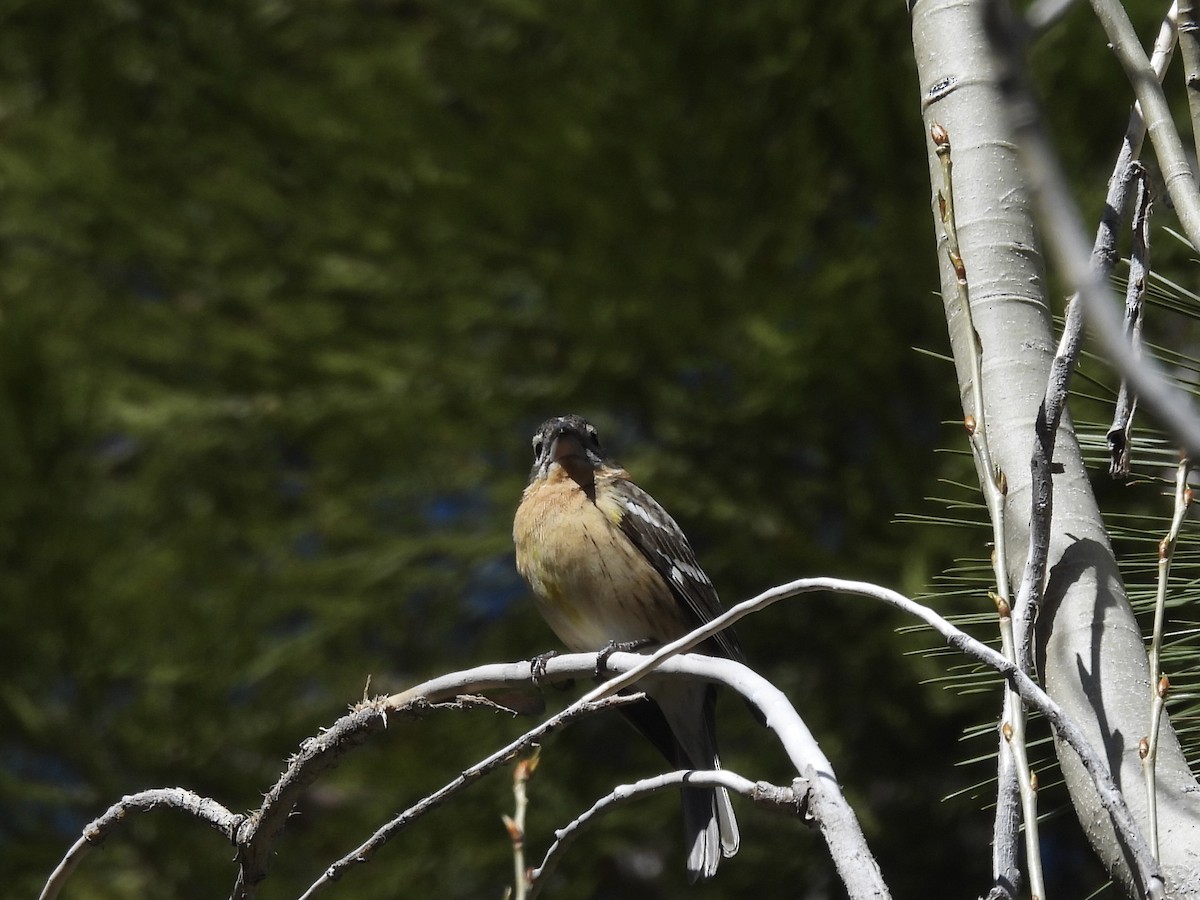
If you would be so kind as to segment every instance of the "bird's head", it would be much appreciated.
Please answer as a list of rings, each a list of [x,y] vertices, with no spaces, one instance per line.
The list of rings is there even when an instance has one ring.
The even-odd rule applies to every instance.
[[[593,486],[596,472],[607,463],[595,426],[576,414],[550,418],[540,426],[533,436],[534,465],[531,474],[531,482],[548,478],[568,476],[587,491]]]

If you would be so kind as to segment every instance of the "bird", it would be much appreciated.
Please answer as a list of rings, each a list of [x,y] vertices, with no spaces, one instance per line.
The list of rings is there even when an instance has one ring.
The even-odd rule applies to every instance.
[[[662,644],[678,638],[724,612],[718,595],[678,524],[654,498],[630,479],[629,473],[608,456],[593,425],[577,414],[548,418],[533,435],[534,465],[515,515],[513,530],[517,568],[530,588],[539,612],[559,639],[573,652],[597,652],[627,645]],[[720,769],[715,730],[716,686],[693,680],[652,676],[638,683],[647,700],[622,709],[634,725],[679,769]],[[740,833],[726,789],[684,786],[682,796],[689,882],[712,879],[722,858],[732,857],[739,849]],[[701,645],[700,652],[746,661],[737,636],[727,628]]]

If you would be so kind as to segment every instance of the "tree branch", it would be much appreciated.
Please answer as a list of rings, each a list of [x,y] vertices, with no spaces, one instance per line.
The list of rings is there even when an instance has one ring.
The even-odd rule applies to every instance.
[[[1147,129],[1168,190],[1185,231],[1195,247],[1200,245],[1200,197],[1195,178],[1185,154],[1182,141],[1173,121],[1160,81],[1144,51],[1124,7],[1116,0],[1091,0],[1092,8],[1109,38],[1110,45],[1126,73],[1147,121]]]
[[[1020,471],[1016,459],[1029,459],[1037,407],[1043,402],[1051,364],[1051,333],[1032,211],[1051,223],[1047,235],[1060,256],[1063,239],[1053,222],[1074,216],[1069,193],[1046,194],[1044,172],[1033,173],[1028,136],[1034,130],[1043,143],[1038,161],[1058,165],[1040,132],[1039,112],[1026,85],[998,4],[927,0],[918,6],[913,28],[927,121],[936,115],[968,149],[957,161],[968,187],[968,218],[979,225],[964,253],[976,247],[990,267],[972,267],[991,289],[986,303],[980,299],[975,318],[986,345],[996,347],[992,365],[1003,372],[1004,388],[988,399],[1005,441],[995,454],[1010,477],[1010,502],[1022,503],[1022,488],[1032,491],[1031,470]],[[1126,738],[1144,728],[1140,705],[1145,656],[1069,420],[1065,414],[1053,461],[1057,497],[1047,568],[1045,609],[1038,622],[1037,658],[1047,689],[1070,708],[1121,783],[1142,778],[1135,748]],[[1141,893],[1142,871],[1133,871],[1124,841],[1113,833],[1093,776],[1057,735],[1064,774],[1084,828],[1110,871],[1132,891]],[[1172,836],[1171,863],[1183,878],[1197,823],[1195,796],[1184,792],[1194,784],[1173,734],[1167,731]],[[1106,286],[1091,268],[1088,242],[1079,228],[1068,278],[1080,291],[1086,314],[1105,304]],[[965,385],[967,336],[947,311],[960,385]],[[1002,62],[991,51],[997,40],[984,37],[987,30],[1004,35]],[[1016,512],[1008,521],[1027,544],[1026,521]],[[942,266],[943,290],[952,291],[953,275]],[[1122,672],[1121,677],[1106,677],[1102,694],[1097,685],[1108,669]],[[937,170],[931,159],[931,180],[937,184]]]
[[[996,599],[1003,653],[1024,672],[1032,672],[1032,655],[1021,652],[1013,633],[1006,521],[1008,478],[993,460],[988,436],[982,361],[983,346],[972,316],[967,275],[958,240],[953,195],[951,137],[945,128],[936,123],[930,130],[942,171],[942,182],[937,192],[940,215],[944,228],[947,255],[955,274],[956,298],[969,337],[966,343],[972,401],[971,411],[964,419],[993,531],[992,565],[996,587]],[[1018,831],[1012,794],[1015,781],[1025,828],[1026,861],[1031,895],[1045,897],[1036,797],[1027,752],[1024,710],[1018,698],[1006,685],[1003,694],[993,848],[995,872],[1017,871],[1015,842]]]
[[[210,825],[232,843],[236,841],[236,835],[245,816],[232,813],[216,801],[180,787],[144,790],[124,797],[84,828],[82,835],[70,849],[50,876],[40,895],[39,900],[55,900],[77,865],[91,848],[100,844],[123,822],[130,813],[147,812],[161,808],[176,809]]]
[[[827,822],[819,823],[835,864],[851,897],[887,897],[888,891],[851,808],[842,797],[831,764],[784,694],[752,670],[734,661],[694,655],[677,655],[745,615],[792,594],[784,585],[730,610],[723,616],[649,656],[619,652],[608,657],[607,667],[618,674],[581,697],[556,716],[502,748],[417,805],[433,800],[441,802],[446,791],[458,790],[463,780],[473,780],[480,771],[508,758],[565,721],[588,711],[598,703],[623,701],[625,697],[610,697],[615,691],[629,687],[650,671],[660,676],[691,676],[719,682],[738,692],[762,712],[766,725],[775,732],[798,773],[813,771],[816,779],[810,789]],[[465,690],[473,692],[511,686],[514,681],[532,681],[533,674],[530,662],[482,667],[442,676],[381,701],[388,705],[435,701]],[[303,896],[304,900],[355,864],[361,862],[414,818],[406,811],[332,866]],[[567,654],[549,659],[538,677],[543,682],[594,674],[597,654]]]
[[[475,708],[504,709],[494,702],[482,697],[457,695],[444,704],[416,699],[411,703],[385,706],[371,700],[362,703],[328,729],[302,743],[300,752],[292,756],[284,773],[264,797],[262,806],[242,823],[235,839],[240,870],[231,896],[236,900],[252,897],[256,886],[266,875],[268,863],[274,854],[274,844],[283,831],[292,812],[301,795],[322,774],[335,766],[342,756],[372,735],[387,730],[390,716],[414,720],[436,709],[458,709]]]
[[[1130,178],[1136,185],[1132,228],[1133,238],[1130,258],[1123,327],[1126,337],[1136,354],[1141,355],[1141,341],[1144,313],[1144,300],[1149,270],[1150,242],[1150,217],[1151,201],[1146,172],[1141,165],[1130,165]],[[1137,404],[1137,397],[1130,387],[1127,379],[1123,378],[1120,385],[1112,423],[1106,434],[1110,452],[1110,476],[1116,479],[1123,479],[1129,476],[1133,418]]]
[[[464,771],[441,788],[425,797],[378,829],[364,842],[330,866],[302,895],[301,900],[306,900],[331,883],[340,879],[346,870],[369,861],[380,848],[422,816],[436,808],[480,778],[512,760],[551,732],[586,714],[641,701],[644,695],[633,694],[577,702]],[[510,686],[515,682],[533,682],[533,663],[524,662],[480,667],[429,682],[443,684],[422,695],[420,687],[372,702],[383,715],[416,704],[437,703],[439,698],[452,695],[446,692],[455,689],[446,682],[461,681],[465,690],[478,691]],[[583,670],[575,670],[569,676],[547,666],[544,674],[538,676],[540,681],[562,680],[584,674]],[[591,660],[591,674],[595,672],[596,654],[580,655]]]
[[[806,789],[797,791],[796,786],[784,787],[762,782],[753,782],[742,776],[727,770],[680,770],[640,780],[632,784],[618,786],[565,826],[555,832],[555,840],[548,848],[540,865],[530,872],[530,887],[526,900],[535,900],[564,853],[579,835],[583,827],[618,804],[667,789],[684,785],[722,787],[764,806],[795,815],[801,815],[805,806]],[[798,778],[796,784],[807,788],[806,782]]]
[[[1179,0],[1176,4],[1180,39],[1180,47],[1184,71],[1186,94],[1188,101],[1194,142],[1200,159],[1200,25],[1197,21],[1194,0]]]
[[[739,692],[761,710],[800,773],[813,765],[820,783],[837,791],[822,799],[843,803],[830,764],[783,694],[751,670],[732,661],[700,656],[670,657],[700,643],[739,620],[787,598],[818,591],[855,594],[879,600],[927,623],[951,645],[1002,674],[1026,703],[1041,711],[1057,735],[1075,752],[1094,784],[1101,804],[1107,812],[1118,837],[1135,866],[1148,897],[1163,897],[1162,880],[1152,854],[1104,760],[1066,713],[1032,679],[1001,654],[962,631],[933,610],[894,591],[866,582],[821,577],[796,580],[773,588],[728,609],[725,613],[648,657],[620,652],[609,657],[610,668],[624,673],[590,692],[575,703],[592,702],[611,689],[626,687],[652,670],[662,674],[689,674],[717,681]],[[474,673],[496,671],[497,667],[484,667],[430,681],[395,697],[423,696],[431,701],[453,690],[482,690],[507,684],[478,678]],[[552,658],[546,666],[546,677],[574,677],[594,670],[595,654],[572,654]],[[840,872],[844,857],[831,845]],[[528,673],[528,663],[514,664]]]
[[[762,712],[767,726],[775,732],[798,773],[808,784],[809,812],[820,828],[851,897],[885,897],[889,894],[852,811],[841,794],[830,763],[784,693],[740,662],[678,652],[703,641],[742,618],[789,597],[821,590],[873,597],[921,619],[943,635],[948,643],[999,671],[1029,703],[1042,711],[1060,736],[1074,748],[1093,777],[1117,830],[1142,871],[1146,846],[1100,758],[1058,706],[1008,660],[960,630],[932,610],[893,591],[868,583],[829,578],[808,578],[781,585],[734,606],[719,617],[651,655],[613,653],[606,663],[616,676],[464,773],[377,832],[372,846],[363,845],[334,866],[306,892],[305,898],[338,876],[339,868],[366,861],[372,851],[411,821],[564,722],[597,709],[637,700],[637,696],[608,696],[653,671],[656,677],[696,677],[723,684],[742,695]],[[394,715],[414,717],[437,708],[498,708],[478,692],[535,680],[531,661],[482,666],[441,676],[395,696],[365,702],[318,737],[306,741],[272,794],[276,806],[301,783],[310,784],[318,772],[327,770],[347,748],[385,726]],[[241,819],[211,801],[177,788],[127,797],[94,823],[96,833],[85,833],[85,840],[96,840],[118,823],[128,809],[171,805],[203,818],[235,842],[249,834]],[[598,654],[571,654],[551,658],[537,678],[551,681],[593,674]],[[80,853],[73,848],[47,885],[49,900],[69,875]],[[1148,894],[1158,897],[1156,875],[1151,867],[1147,876]]]

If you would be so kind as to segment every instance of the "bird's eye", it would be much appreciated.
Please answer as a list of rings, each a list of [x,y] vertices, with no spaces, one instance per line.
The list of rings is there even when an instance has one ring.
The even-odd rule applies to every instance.
[[[598,435],[594,428],[589,428],[587,431],[587,439],[590,446],[597,450],[600,448],[600,443]]]
[[[543,447],[543,442],[540,437],[533,440],[533,449],[535,460],[541,458]]]

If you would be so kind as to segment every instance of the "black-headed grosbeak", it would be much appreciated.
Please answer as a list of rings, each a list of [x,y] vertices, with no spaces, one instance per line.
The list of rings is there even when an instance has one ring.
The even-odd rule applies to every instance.
[[[560,639],[574,652],[598,652],[615,643],[674,640],[723,612],[715,589],[701,568],[683,532],[669,514],[603,451],[595,428],[582,417],[570,415],[547,420],[533,436],[535,463],[513,523],[517,567],[534,593],[539,611]],[[626,715],[676,766],[687,769],[719,769],[714,720],[715,686],[694,681],[648,677],[640,685],[650,700],[626,709]],[[689,881],[712,878],[722,857],[734,856],[739,847],[739,831],[726,790],[685,787],[682,792]],[[703,645],[702,651],[744,661],[736,636],[728,628]]]

